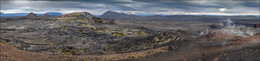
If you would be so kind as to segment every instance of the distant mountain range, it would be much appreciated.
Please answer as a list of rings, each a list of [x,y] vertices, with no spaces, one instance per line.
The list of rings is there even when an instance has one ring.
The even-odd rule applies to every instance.
[[[128,14],[115,12],[111,11],[109,11],[105,12],[102,16],[101,14],[100,18],[105,19],[121,20],[170,20],[181,21],[192,20],[207,21],[212,20],[210,21],[215,21],[229,18],[232,19],[247,20],[259,20],[259,17],[255,16],[245,16],[241,15],[237,16],[229,16],[213,15],[157,15],[143,16]]]
[[[6,14],[1,12],[0,15],[1,13],[1,17],[22,17],[27,15],[28,14],[30,13],[8,13]],[[61,16],[62,14],[63,13],[55,12],[47,12],[43,14],[35,14],[39,16],[42,15],[46,14],[50,16]]]
[[[46,12],[45,14],[52,16],[60,16],[64,14],[57,12],[56,12]]]
[[[0,13],[1,17],[19,17],[27,15],[29,13],[13,13],[7,14],[1,13],[1,15]]]

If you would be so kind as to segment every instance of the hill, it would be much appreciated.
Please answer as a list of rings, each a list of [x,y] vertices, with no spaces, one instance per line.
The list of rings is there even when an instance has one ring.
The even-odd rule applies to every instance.
[[[100,16],[100,18],[105,19],[114,19],[127,20],[132,20],[141,19],[141,17],[139,16],[128,14],[123,13],[119,13],[112,11],[108,11],[106,12]]]
[[[32,18],[36,18],[38,16],[32,12],[28,14],[24,17]]]

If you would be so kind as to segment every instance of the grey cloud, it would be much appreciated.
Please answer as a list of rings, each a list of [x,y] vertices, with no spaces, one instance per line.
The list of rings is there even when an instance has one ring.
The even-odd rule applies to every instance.
[[[131,11],[150,12],[184,12],[191,13],[189,12],[198,13],[239,13],[239,12],[243,13],[247,13],[247,12],[251,13],[252,11],[257,12],[259,12],[259,0],[250,0],[246,1],[238,0],[230,0],[226,1],[218,0],[205,0],[208,2],[204,3],[199,2],[202,0],[21,0],[24,1],[32,1],[28,4],[23,4],[25,5],[17,4],[16,4],[12,1],[18,1],[16,0],[1,0],[1,10],[5,10],[14,9],[22,7],[32,7],[32,8],[45,10],[46,9],[51,9],[59,11],[60,10],[69,9],[73,10],[74,9],[78,9],[97,10],[104,10],[102,11],[108,10],[127,11]],[[229,10],[224,12],[219,11],[219,8],[225,8]],[[248,11],[245,10],[248,9],[252,9]],[[163,9],[157,9],[158,7]],[[258,8],[258,9],[254,9],[257,8]]]
[[[253,1],[245,1],[247,2],[242,2],[244,3],[240,4],[246,7],[252,7],[259,8],[260,4],[259,6],[260,2],[258,1],[259,2]]]

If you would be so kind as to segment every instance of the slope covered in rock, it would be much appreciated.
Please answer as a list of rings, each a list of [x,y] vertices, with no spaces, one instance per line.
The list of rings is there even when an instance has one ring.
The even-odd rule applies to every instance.
[[[87,12],[76,12],[74,13],[66,14],[59,17],[55,17],[55,19],[41,20],[31,19],[33,20],[24,20],[15,22],[11,21],[5,22],[5,24],[1,25],[1,39],[8,43],[13,45],[18,48],[23,50],[53,54],[66,55],[82,55],[103,54],[109,54],[122,53],[141,50],[162,46],[166,45],[179,46],[183,46],[179,44],[183,39],[185,34],[175,31],[158,31],[140,26],[127,25],[121,24],[111,21],[104,20],[94,16]],[[29,17],[34,17],[34,14],[28,14]],[[173,47],[176,48],[178,47]]]

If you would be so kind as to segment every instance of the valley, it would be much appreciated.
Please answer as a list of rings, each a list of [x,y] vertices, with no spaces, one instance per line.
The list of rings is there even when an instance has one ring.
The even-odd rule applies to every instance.
[[[247,16],[238,17],[234,16],[196,16],[190,15],[154,16],[148,16],[144,17],[109,11],[98,17],[97,17],[87,12],[77,12],[66,14],[59,16],[51,16],[47,15],[40,16],[33,13],[30,13],[23,17],[13,17],[1,18],[1,24],[0,31],[1,35],[0,40],[0,60],[7,61],[18,61],[16,60],[29,61],[41,60],[48,61],[54,61],[58,60],[65,61],[106,61],[113,60],[134,61],[169,60],[177,61],[181,60],[186,61],[211,61],[209,60],[218,61],[241,61],[258,61],[260,54],[260,42],[260,28],[255,26],[255,24],[259,24],[259,17]]]

